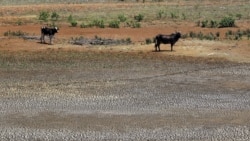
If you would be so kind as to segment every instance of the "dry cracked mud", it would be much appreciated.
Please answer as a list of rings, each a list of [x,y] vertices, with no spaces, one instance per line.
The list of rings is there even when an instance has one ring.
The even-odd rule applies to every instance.
[[[37,58],[32,60],[18,59],[6,62],[1,61],[2,65],[0,72],[0,113],[0,140],[17,140],[21,141],[34,140],[113,140],[186,140],[193,141],[197,140],[208,141],[250,140],[250,63],[235,63],[223,60],[210,59],[175,56],[159,56],[154,53],[149,54],[142,53],[82,52],[78,54],[70,53],[72,58],[66,61],[61,61]],[[82,56],[80,60],[74,58],[72,54]],[[50,54],[52,56],[59,52]]]

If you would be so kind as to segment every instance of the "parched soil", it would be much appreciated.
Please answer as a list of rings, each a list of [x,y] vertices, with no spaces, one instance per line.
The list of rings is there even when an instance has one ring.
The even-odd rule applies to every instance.
[[[117,29],[107,28],[87,28],[71,27],[62,24],[54,40],[54,45],[42,44],[38,39],[24,40],[24,38],[3,36],[3,33],[9,30],[14,31],[22,30],[32,36],[40,38],[40,24],[31,24],[18,26],[8,25],[0,25],[0,136],[0,140],[68,140],[174,140],[207,141],[250,140],[250,55],[249,40],[230,41],[226,40],[210,41],[190,39],[180,39],[174,47],[174,52],[170,51],[170,45],[162,45],[162,52],[154,52],[154,44],[145,45],[145,38],[152,38],[159,33],[171,33],[177,30],[186,33],[190,31],[217,32],[225,33],[228,29],[202,29],[189,23],[182,23],[175,26],[169,25],[159,25],[145,26],[141,28],[121,28]],[[109,39],[123,39],[130,38],[134,44],[126,45],[74,45],[70,43],[72,38],[82,37],[89,38],[99,37]],[[238,30],[236,27],[230,30]],[[238,23],[244,25],[247,23]]]
[[[0,128],[1,140],[226,140],[249,140],[250,81],[249,76],[250,64],[233,63],[222,59],[189,57],[162,56],[157,53],[125,52],[103,51],[73,51],[48,49],[44,51],[31,52],[21,51],[13,57],[13,53],[7,53],[1,56],[0,105],[1,103]]]

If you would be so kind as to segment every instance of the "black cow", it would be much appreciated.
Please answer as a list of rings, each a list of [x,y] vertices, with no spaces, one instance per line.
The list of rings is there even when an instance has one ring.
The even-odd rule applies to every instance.
[[[48,28],[50,27],[42,27],[41,30],[41,43],[45,43],[45,36],[49,36],[50,40],[50,44],[52,44],[52,38],[54,37],[55,33],[57,33],[59,29],[56,27]]]
[[[175,33],[170,34],[172,35],[168,35],[158,34],[155,38],[155,51],[157,51],[157,47],[159,52],[160,50],[160,45],[161,43],[166,44],[171,44],[171,51],[173,51],[173,46],[178,40],[181,36],[181,33],[177,32]]]

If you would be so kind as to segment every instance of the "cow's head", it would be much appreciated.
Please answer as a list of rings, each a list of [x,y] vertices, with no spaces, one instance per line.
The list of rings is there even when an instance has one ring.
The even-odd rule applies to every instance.
[[[58,32],[59,28],[55,26],[54,28],[56,33]]]
[[[177,38],[180,38],[181,37],[181,33],[180,32],[176,32],[176,34],[175,34]]]

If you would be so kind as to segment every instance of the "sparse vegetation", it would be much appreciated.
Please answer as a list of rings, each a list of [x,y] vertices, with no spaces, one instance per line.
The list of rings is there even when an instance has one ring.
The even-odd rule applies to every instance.
[[[145,41],[146,44],[150,44],[154,42],[153,41],[151,38],[146,38]]]
[[[11,30],[4,32],[4,36],[14,36],[21,37],[25,35],[28,35],[28,33],[26,33],[20,30],[16,31],[12,31]]]
[[[122,39],[114,40],[116,39],[109,39],[103,38],[97,35],[94,35],[96,36],[92,39],[85,38],[81,36],[81,37],[72,38],[70,42],[73,44],[78,45],[122,45],[131,44],[132,42],[130,38]]]
[[[234,32],[235,31],[229,30],[225,33],[225,35],[226,39],[233,40],[240,40],[244,38],[247,38],[249,41],[250,33],[250,29],[245,29],[247,30],[238,30]]]
[[[140,28],[141,26],[141,24],[139,22],[135,21],[129,21],[131,22],[127,22],[127,26],[129,27],[136,28]]]
[[[188,38],[188,37],[192,38],[196,38],[200,40],[219,40],[220,34],[219,32],[215,33],[215,34],[211,32],[207,34],[205,34],[201,32],[196,33],[196,32],[191,31],[191,32],[188,33],[190,34],[183,35],[182,39],[184,36],[184,38]]]

